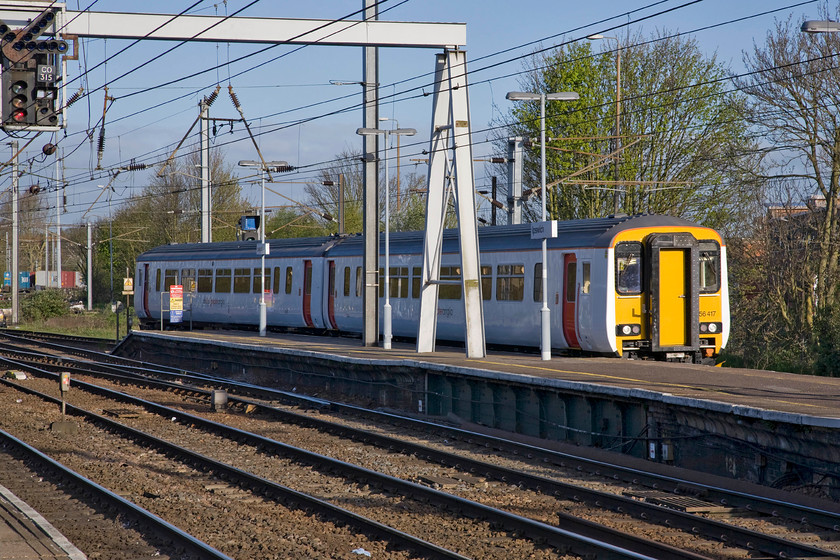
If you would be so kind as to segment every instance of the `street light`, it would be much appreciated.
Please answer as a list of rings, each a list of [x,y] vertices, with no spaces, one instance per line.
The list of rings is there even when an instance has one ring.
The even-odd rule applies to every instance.
[[[520,92],[510,92],[505,96],[509,101],[540,101],[540,134],[541,156],[541,221],[546,222],[546,166],[545,143],[545,106],[546,100],[570,101],[579,99],[579,94],[575,92],[542,93]],[[547,261],[547,237],[542,237],[542,262],[541,269],[543,304],[540,311],[541,323],[541,360],[551,360],[550,310],[548,306]]]
[[[397,176],[396,187],[397,191],[396,202],[397,212],[400,212],[401,179],[400,168],[400,135],[397,135],[397,145],[396,149],[397,167]],[[385,117],[380,117],[379,122],[392,121],[396,124],[396,129],[400,129],[398,119]]]
[[[262,162],[250,160],[242,160],[237,163],[241,167],[254,167],[259,168],[261,179],[261,203],[260,226],[260,243],[257,251],[261,258],[261,288],[259,306],[259,336],[265,336],[266,332],[267,318],[265,296],[265,257],[269,250],[265,238],[265,172],[270,168],[285,167],[289,166],[288,162],[282,161],[274,161]]]
[[[840,31],[840,22],[820,20],[810,20],[804,22],[801,27],[801,32],[812,33],[828,33]]]
[[[616,37],[604,36],[600,34],[587,35],[588,40],[616,40],[616,111],[615,134],[614,169],[614,178],[616,182],[614,194],[614,214],[618,214],[619,210],[620,192],[620,188],[618,184],[619,178],[619,165],[620,121],[621,97],[621,84],[620,80],[621,66],[621,48],[619,39]]]
[[[388,149],[388,137],[393,134],[399,136],[403,135],[412,136],[416,134],[416,130],[412,128],[403,129],[399,128],[389,130],[370,128],[357,128],[356,134],[364,136],[381,134],[384,138],[384,149],[383,158],[385,162],[385,264],[384,283],[385,301],[383,309],[383,349],[391,349],[392,331],[392,317],[390,301],[389,276],[390,271],[389,264],[390,251],[389,247],[390,225],[389,184],[388,159],[387,153]]]

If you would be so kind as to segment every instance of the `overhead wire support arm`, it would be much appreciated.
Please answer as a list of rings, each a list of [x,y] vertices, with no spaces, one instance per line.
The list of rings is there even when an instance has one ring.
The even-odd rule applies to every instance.
[[[262,169],[266,172],[269,182],[273,182],[274,181],[270,171],[267,166],[258,144],[251,130],[240,104],[238,98],[233,90],[232,85],[228,85],[229,94],[232,102],[239,113],[247,131],[253,143],[262,164]]]
[[[184,136],[175,148],[169,157],[161,167],[157,174],[158,177],[162,177],[166,169],[175,157],[178,151],[190,134],[195,126],[201,119],[202,112],[200,112]],[[213,92],[201,102],[202,106],[210,107],[216,99],[221,88],[218,84]]]

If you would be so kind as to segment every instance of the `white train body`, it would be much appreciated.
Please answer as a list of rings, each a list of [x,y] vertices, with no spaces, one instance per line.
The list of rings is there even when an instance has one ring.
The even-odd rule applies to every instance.
[[[553,348],[616,356],[650,355],[658,358],[712,360],[726,343],[730,329],[725,247],[716,231],[676,218],[647,215],[559,222],[558,237],[548,240],[548,291]],[[162,246],[140,255],[137,259],[135,308],[143,328],[170,327],[169,286],[182,284],[184,296],[183,325],[202,326],[256,327],[259,319],[260,277],[261,264],[254,241]],[[362,284],[362,236],[270,240],[270,253],[265,259],[265,294],[268,329],[299,329],[361,333],[363,325]],[[536,347],[540,342],[541,276],[541,241],[531,239],[529,225],[479,228],[480,259],[486,340],[489,344]],[[394,337],[417,337],[423,232],[391,233],[390,288]],[[465,324],[461,285],[440,285],[437,334],[439,340],[463,341]],[[460,261],[456,231],[447,231],[443,245],[441,280],[460,280]],[[380,259],[380,296],[384,295],[382,278],[385,254]]]

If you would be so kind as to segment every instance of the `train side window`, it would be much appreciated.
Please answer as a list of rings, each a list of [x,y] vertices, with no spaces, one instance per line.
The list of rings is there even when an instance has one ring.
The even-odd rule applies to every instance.
[[[251,270],[247,268],[238,268],[234,269],[233,286],[233,293],[251,293]]]
[[[279,294],[280,286],[280,280],[281,276],[279,267],[274,267],[273,272],[273,279],[272,290],[274,294]]]
[[[441,284],[439,290],[439,299],[449,299],[454,300],[461,299],[462,286],[461,285],[461,273],[460,266],[452,266],[450,267],[441,267],[440,272],[440,280],[448,282],[458,282],[451,284]]]
[[[533,286],[534,284],[533,297],[533,302],[542,302],[542,263],[535,263],[534,267]]]
[[[166,269],[164,275],[164,291],[169,291],[170,286],[178,284],[178,269]]]
[[[524,282],[525,278],[524,265],[497,265],[496,292],[496,297],[497,301],[522,301],[524,298]]]
[[[482,300],[492,300],[492,266],[481,266],[481,280]]]
[[[583,261],[581,267],[581,294],[590,294],[591,274],[591,263],[588,261]]]
[[[262,268],[253,268],[253,286],[252,293],[260,294],[263,287],[260,278],[262,272]],[[265,276],[264,285],[266,290],[270,290],[271,286],[271,269],[266,267],[265,272]]]
[[[286,268],[285,281],[285,293],[290,295],[292,291],[293,279],[293,267],[289,266]]]
[[[232,278],[231,269],[216,269],[215,274],[215,284],[214,293],[230,293],[231,289]]]
[[[155,289],[156,293],[161,291],[161,270],[159,267],[157,270],[156,268]]]
[[[565,286],[566,284],[565,296],[566,302],[573,302],[576,300],[577,286],[577,264],[574,262],[568,262],[566,268],[566,273]]]
[[[187,293],[196,292],[195,269],[181,269],[181,280],[183,287],[184,292]]]
[[[363,276],[362,271],[362,267],[356,267],[355,286],[355,297],[361,297],[362,293]]]
[[[412,298],[417,299],[420,297],[421,286],[422,280],[422,271],[421,267],[412,267]]]
[[[702,240],[699,245],[700,293],[712,293],[717,292],[720,288],[720,248],[717,242],[712,240]]]
[[[198,269],[198,274],[197,291],[200,293],[212,293],[213,269]]]
[[[395,298],[408,298],[408,284],[409,280],[408,271],[408,267],[394,267],[389,270],[390,274],[389,283],[390,297]]]
[[[343,286],[343,293],[344,297],[349,297],[350,293],[351,279],[351,271],[350,267],[344,267]]]
[[[380,268],[378,274],[378,292],[379,298],[384,298],[384,268]]]
[[[626,242],[617,244],[615,252],[616,290],[621,294],[637,294],[641,293],[642,281],[642,244],[638,242]]]

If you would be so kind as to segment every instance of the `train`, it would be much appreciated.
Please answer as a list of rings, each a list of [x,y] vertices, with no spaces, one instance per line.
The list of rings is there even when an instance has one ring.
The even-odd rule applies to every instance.
[[[559,221],[556,236],[547,240],[547,277],[552,350],[557,352],[712,364],[726,344],[731,329],[725,243],[717,231],[680,218],[649,214]],[[258,325],[262,266],[253,241],[161,245],[137,257],[135,307],[141,328],[176,328],[168,300],[171,286],[183,286],[183,310],[177,318],[192,327],[254,328]],[[271,239],[264,269],[266,323],[269,330],[300,330],[347,334],[363,332],[363,236],[353,234],[313,238]],[[507,347],[536,347],[541,343],[540,310],[543,304],[541,239],[532,239],[530,224],[480,227],[479,232],[481,287],[486,343]],[[390,232],[389,290],[394,338],[417,337],[424,232]],[[464,342],[465,326],[458,230],[444,231],[437,316],[437,340]],[[379,277],[380,321],[382,314],[384,256],[381,252]]]

